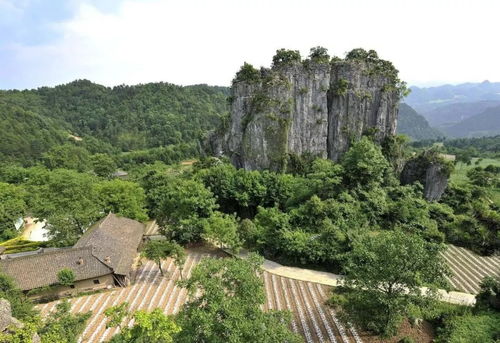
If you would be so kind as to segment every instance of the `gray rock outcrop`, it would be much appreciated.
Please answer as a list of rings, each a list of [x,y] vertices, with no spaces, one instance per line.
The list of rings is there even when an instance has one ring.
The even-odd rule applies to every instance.
[[[9,330],[13,328],[22,328],[24,324],[12,316],[11,306],[9,302],[5,299],[0,298],[0,333],[9,334]],[[41,341],[39,335],[35,333],[32,338],[31,343],[40,343]]]
[[[283,170],[289,155],[309,155],[337,160],[348,150],[350,143],[369,131],[380,141],[387,136],[395,134],[401,85],[397,77],[397,72],[390,62],[379,60],[374,51],[366,52],[362,50],[363,58],[349,56],[345,59],[324,60],[297,60],[286,63],[274,64],[272,68],[250,71],[251,77],[241,77],[239,72],[233,82],[231,102],[231,115],[226,127],[210,140],[212,151],[217,155],[227,155],[236,167],[248,169],[260,169]]]
[[[427,151],[409,160],[405,165],[401,174],[401,184],[411,184],[418,181],[424,186],[424,196],[429,201],[438,201],[445,191],[448,184],[448,178],[450,174],[450,167],[451,163],[440,157],[440,155],[431,151]]]

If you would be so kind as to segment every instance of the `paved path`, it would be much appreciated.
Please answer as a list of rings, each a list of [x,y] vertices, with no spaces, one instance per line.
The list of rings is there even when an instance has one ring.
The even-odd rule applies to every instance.
[[[287,267],[275,262],[266,259],[262,266],[264,270],[272,274],[297,280],[317,283],[330,286],[337,286],[341,285],[344,276],[331,273],[293,267]],[[472,306],[476,303],[475,295],[461,292],[438,290],[442,301],[450,303],[471,306]],[[245,258],[249,255],[247,251],[241,251],[239,254],[240,257]],[[425,291],[425,287],[421,289]]]

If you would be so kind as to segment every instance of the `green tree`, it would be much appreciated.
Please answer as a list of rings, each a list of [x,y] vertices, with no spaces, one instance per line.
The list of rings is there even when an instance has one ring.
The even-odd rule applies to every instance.
[[[74,244],[79,237],[85,232],[87,228],[101,216],[102,211],[102,207],[98,199],[98,195],[94,186],[96,179],[91,175],[63,169],[58,169],[50,172],[38,170],[29,180],[27,186],[32,196],[30,206],[34,216],[40,218],[45,218],[48,223],[49,236],[57,246],[66,246]]]
[[[241,245],[240,239],[238,233],[238,224],[236,219],[233,215],[229,215],[216,211],[208,218],[204,220],[203,227],[204,231],[203,236],[206,240],[218,244],[220,248],[227,247],[231,249],[238,249]]]
[[[439,253],[444,248],[440,245],[429,243],[419,236],[398,231],[391,231],[365,235],[354,241],[352,251],[347,254],[347,260],[344,269],[346,277],[345,285],[349,288],[346,301],[343,306],[344,314],[351,320],[365,329],[389,336],[394,335],[403,317],[408,315],[410,308],[424,308],[431,305],[436,297],[436,286],[446,284],[447,269]],[[429,287],[425,292],[423,286]]]
[[[0,272],[0,297],[9,301],[11,305],[12,316],[19,320],[24,321],[34,317],[37,313],[32,302],[26,296],[16,285],[13,279],[6,275]]]
[[[460,163],[468,165],[470,165],[473,157],[478,154],[477,150],[471,147],[469,148],[464,150],[460,150],[455,154],[456,156],[456,164]]]
[[[90,154],[85,148],[70,144],[55,146],[43,155],[44,162],[46,166],[50,169],[63,168],[76,170],[81,172],[88,171],[91,167],[90,158]]]
[[[358,142],[354,143],[342,158],[342,162],[345,172],[345,177],[350,185],[360,187],[369,187],[381,183],[385,172],[389,165],[387,161],[382,153],[381,148],[368,138],[366,136],[361,138]]]
[[[64,286],[68,286],[68,287],[74,284],[75,280],[75,275],[73,271],[73,270],[66,268],[60,270],[57,274],[58,283]]]
[[[484,187],[497,187],[497,185],[500,185],[500,177],[499,173],[491,172],[484,168],[479,167],[475,167],[467,171],[466,175],[469,179],[473,185]]]
[[[480,287],[481,289],[479,293],[476,297],[477,301],[476,303],[476,307],[485,309],[492,308],[500,312],[500,276],[494,277],[489,276],[484,278],[481,282]]]
[[[244,64],[236,74],[235,79],[234,77],[233,83],[243,81],[251,83],[259,82],[261,77],[260,74],[259,70],[255,69],[251,64],[245,62]]]
[[[323,199],[330,198],[338,193],[342,183],[343,170],[342,166],[326,159],[315,159],[312,164],[310,173],[307,174],[307,179],[313,193]]]
[[[183,277],[183,272],[184,264],[186,260],[187,256],[185,249],[180,245],[174,242],[171,242],[170,252],[170,256],[174,261],[174,263],[179,270],[180,274],[180,278],[182,281]]]
[[[150,312],[140,310],[134,313],[134,324],[131,328],[126,327],[119,333],[111,338],[110,343],[170,343],[174,342],[173,338],[175,334],[179,333],[181,329],[174,321],[172,317],[165,315],[161,309],[158,308]]]
[[[121,303],[121,304],[107,308],[104,312],[105,316],[107,317],[106,328],[117,327],[121,328],[121,324],[125,318],[129,316],[129,304],[130,303],[126,302]]]
[[[293,63],[300,62],[301,60],[301,56],[299,51],[295,50],[279,49],[273,57],[273,67],[276,66],[288,65]]]
[[[292,176],[265,171],[247,171],[243,169],[237,169],[233,166],[229,164],[219,164],[200,171],[196,174],[203,182],[205,186],[213,192],[219,206],[220,210],[226,213],[235,213],[242,218],[255,216],[258,206],[263,206],[267,207],[276,205],[282,208],[289,199],[292,194]]]
[[[157,220],[159,226],[169,237],[183,243],[199,241],[203,230],[200,219],[208,218],[217,207],[213,193],[200,182],[195,180],[189,180],[178,177],[176,178],[172,177],[167,179],[166,184],[154,189],[150,190],[148,196],[151,200],[153,208],[151,213]]]
[[[104,212],[112,212],[121,216],[141,221],[147,220],[148,218],[146,207],[146,198],[145,193],[141,186],[134,182],[117,179],[99,182],[95,185],[95,189],[98,195],[99,203],[102,204]]]
[[[114,172],[117,168],[116,162],[114,160],[111,156],[107,154],[100,153],[91,156],[91,162],[92,168],[95,174],[101,177],[109,178]]]
[[[146,258],[156,262],[160,271],[161,275],[164,275],[163,270],[161,266],[162,261],[170,257],[177,261],[176,265],[183,265],[185,258],[185,253],[183,248],[179,245],[177,243],[165,240],[155,240],[147,243],[144,248],[142,252],[142,256]]]
[[[439,230],[437,221],[432,218],[431,207],[434,208],[434,212],[438,209],[438,205],[433,205],[424,199],[422,195],[422,187],[419,185],[405,185],[389,189],[389,199],[387,212],[383,214],[385,227],[388,228],[394,228],[398,227],[407,232],[419,234],[427,240],[438,242],[444,242],[445,235]],[[454,218],[448,218],[447,221],[452,221]],[[443,223],[444,227],[449,223]]]
[[[14,225],[15,221],[24,216],[27,210],[27,206],[25,199],[26,193],[22,187],[6,183],[0,182],[0,239],[5,240],[15,237],[17,233]]]
[[[320,46],[318,46],[310,49],[310,51],[309,58],[313,61],[321,63],[328,63],[330,59],[330,57],[328,54],[328,49],[325,48]]]
[[[36,315],[33,317],[29,318],[22,321],[22,327],[18,327],[10,328],[4,332],[0,333],[0,343],[21,343],[32,342],[35,334],[39,331],[41,324],[40,316]]]
[[[232,259],[206,259],[194,268],[192,275],[188,280],[181,282],[182,286],[186,287],[190,295],[189,300],[178,315],[177,323],[182,327],[182,331],[175,336],[175,341],[180,343],[203,342],[211,343],[222,342],[270,342],[297,342],[301,340],[287,328],[291,317],[287,313],[276,311],[263,312],[259,306],[265,302],[265,296],[263,283],[259,276],[262,259],[253,254],[248,260]]]
[[[55,313],[50,315],[39,332],[42,343],[76,343],[78,340],[78,336],[82,333],[85,328],[87,320],[91,317],[91,312],[74,314],[70,313],[71,305],[66,299],[64,301],[56,305],[56,309]]]

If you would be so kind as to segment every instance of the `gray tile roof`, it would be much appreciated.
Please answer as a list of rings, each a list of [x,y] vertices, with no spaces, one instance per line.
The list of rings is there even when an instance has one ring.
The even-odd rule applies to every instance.
[[[103,219],[92,226],[79,240],[74,247],[77,248],[89,246],[93,246],[93,254],[113,269],[116,274],[125,275],[129,275],[134,259],[137,255],[137,250],[143,236],[145,228],[144,224],[134,220],[122,217],[119,217],[111,213]]]
[[[58,249],[58,250],[2,260],[0,260],[0,271],[12,277],[22,290],[28,290],[57,283],[57,274],[61,269],[66,268],[73,270],[75,274],[75,281],[94,278],[112,273],[112,269],[104,264],[94,255],[90,246],[85,247]]]

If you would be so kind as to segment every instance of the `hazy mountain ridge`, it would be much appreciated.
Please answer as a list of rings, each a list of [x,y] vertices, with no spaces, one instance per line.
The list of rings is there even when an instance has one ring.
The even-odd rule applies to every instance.
[[[500,134],[500,104],[499,106],[487,108],[483,112],[463,120],[458,123],[443,129],[449,136],[456,137],[469,137],[492,136]]]
[[[446,127],[475,116],[483,112],[489,108],[500,106],[500,101],[476,101],[478,102],[462,103],[455,103],[442,106],[430,111],[420,113],[426,118],[430,125],[440,128],[442,127]]]
[[[404,134],[408,136],[413,140],[418,140],[435,139],[444,136],[444,134],[438,130],[430,126],[425,117],[417,113],[412,107],[405,103],[400,103],[399,107],[399,111],[397,127],[397,134]]]
[[[410,87],[411,93],[405,98],[405,102],[415,109],[419,113],[428,112],[441,106],[456,103],[464,103],[482,101],[500,101],[500,82],[493,82],[485,81],[480,83],[467,83],[456,85],[445,85],[434,87],[421,88],[414,86]]]
[[[500,125],[497,112],[494,108],[500,108],[500,82],[493,82],[485,81],[481,83],[467,83],[456,85],[446,85],[435,87],[422,88],[416,87],[411,87],[411,92],[409,96],[405,98],[405,102],[413,108],[416,112],[425,117],[431,126],[437,128],[446,134],[453,137],[469,137],[490,135],[494,135],[500,133]]]

